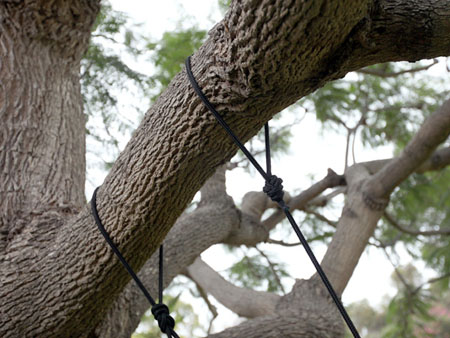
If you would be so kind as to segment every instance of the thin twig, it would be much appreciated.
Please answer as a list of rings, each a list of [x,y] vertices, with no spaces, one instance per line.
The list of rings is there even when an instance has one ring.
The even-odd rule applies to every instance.
[[[413,289],[413,293],[416,293],[426,285],[434,283],[439,281],[450,277],[450,272],[449,272],[440,276],[432,278],[423,283],[414,290]]]
[[[438,59],[434,59],[432,63],[428,65],[415,68],[412,68],[408,70],[398,71],[400,72],[386,73],[386,72],[373,69],[364,68],[357,71],[359,73],[377,76],[382,78],[397,77],[404,74],[408,73],[412,73],[421,71],[426,70],[438,63]]]
[[[266,243],[275,244],[287,247],[292,247],[301,245],[301,242],[292,243],[288,243],[280,240],[277,240],[270,238],[268,239],[267,239]]]
[[[305,207],[304,209],[303,207],[303,211],[309,214],[313,215],[318,219],[322,221],[335,228],[336,228],[338,222],[337,221],[333,221],[329,219],[323,215],[311,209]]]
[[[274,265],[267,255],[260,249],[259,248],[255,246],[255,248],[266,260],[275,278],[275,279],[283,294],[284,295],[286,295],[285,289],[284,288],[279,277]]]
[[[430,230],[422,231],[418,230],[410,229],[405,226],[402,225],[393,218],[390,214],[385,211],[384,213],[384,217],[386,221],[400,231],[411,235],[418,236],[416,235],[429,236],[446,235],[450,235],[450,229],[448,228],[436,230]]]
[[[94,33],[90,35],[94,38],[103,38],[107,40],[109,40],[117,44],[119,44],[119,42],[113,38],[109,36],[107,36],[103,34],[98,33]]]
[[[343,186],[345,187],[339,187],[334,190],[330,193],[326,195],[322,196],[320,196],[310,201],[307,205],[310,206],[320,206],[322,207],[327,205],[329,201],[333,199],[335,197],[341,194],[345,194],[347,189],[347,187]]]
[[[353,132],[349,129],[347,129],[346,143],[345,152],[345,158],[344,173],[347,170],[348,166],[348,161],[349,149],[350,139]]]
[[[406,280],[399,270],[397,264],[394,263],[391,257],[385,248],[383,248],[383,250],[389,262],[390,262],[394,269],[395,274],[397,275],[401,283],[404,285],[407,290],[409,294],[413,294],[413,290],[411,286]]]
[[[208,308],[212,315],[207,332],[208,336],[210,333],[212,328],[213,322],[217,317],[218,315],[217,308],[209,301],[207,293],[196,281],[188,276],[194,283],[201,297],[205,302]]]

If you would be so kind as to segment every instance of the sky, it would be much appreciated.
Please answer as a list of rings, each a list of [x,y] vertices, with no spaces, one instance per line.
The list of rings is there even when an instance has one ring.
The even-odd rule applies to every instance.
[[[339,173],[343,173],[346,136],[329,131],[324,135],[317,120],[313,114],[306,114],[300,124],[292,128],[293,137],[291,150],[288,154],[273,158],[273,170],[276,175],[283,178],[286,190],[301,189],[307,188],[312,184],[311,175],[318,179],[325,177],[328,167]],[[112,0],[113,8],[126,13],[137,22],[144,23],[142,29],[157,40],[163,32],[175,29],[179,23],[180,13],[184,13],[181,24],[187,26],[195,24],[202,28],[209,29],[222,17],[218,9],[217,1],[185,1],[167,0],[163,1],[145,0],[132,0],[126,1]],[[371,304],[379,305],[386,293],[393,295],[394,290],[390,282],[390,276],[393,270],[383,254],[379,250],[369,249],[363,255],[343,296],[344,305],[367,298]],[[315,271],[302,247],[285,248],[266,244],[261,246],[287,265],[290,272],[296,278],[308,278]],[[246,192],[253,190],[261,190],[264,183],[260,177],[243,170],[237,169],[227,174],[228,192],[238,203]],[[234,259],[219,246],[215,246],[201,255],[212,267],[219,271],[229,268]],[[356,142],[355,154],[357,161],[373,160],[392,156],[392,148],[377,148],[376,152],[363,148]],[[219,330],[228,325],[232,325],[238,318],[220,306],[221,316],[214,327]],[[325,245],[313,245],[312,247],[319,261],[326,250]],[[295,241],[295,237],[291,236],[284,241]],[[336,220],[339,215],[337,211],[332,217]],[[276,123],[284,123],[282,119]]]

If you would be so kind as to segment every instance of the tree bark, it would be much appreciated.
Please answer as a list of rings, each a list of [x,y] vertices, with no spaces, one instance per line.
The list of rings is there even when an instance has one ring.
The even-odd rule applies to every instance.
[[[272,293],[256,291],[249,289],[240,288],[230,283],[223,278],[198,257],[188,268],[188,275],[204,289],[218,300],[218,301],[238,315],[244,317],[253,318],[272,314],[275,310],[276,305],[281,297]]]
[[[127,284],[130,278],[114,257],[98,232],[83,198],[84,162],[83,117],[81,113],[78,74],[79,60],[87,46],[89,31],[98,10],[98,1],[90,0],[60,1],[7,1],[0,4],[0,73],[1,77],[0,112],[10,131],[2,131],[1,143],[2,182],[0,186],[1,241],[0,335],[4,337],[21,336],[87,336],[99,324],[105,313]],[[411,13],[411,1],[290,1],[273,3],[268,1],[233,2],[224,20],[213,28],[207,41],[192,58],[193,72],[205,93],[242,140],[248,140],[277,112],[331,80],[341,77],[348,72],[374,63],[395,60],[413,60],[450,54],[449,4],[445,1],[418,2]],[[176,76],[166,91],[149,111],[109,174],[98,193],[98,210],[106,229],[133,266],[138,270],[148,260],[197,191],[218,166],[231,158],[236,148],[196,97],[183,72]],[[409,33],[401,33],[402,41],[398,43],[399,29]]]
[[[54,3],[42,1],[32,1],[33,5],[21,3],[5,2],[0,5],[1,28],[0,35],[0,114],[3,125],[0,131],[0,195],[0,254],[11,248],[15,239],[22,244],[28,235],[23,233],[27,225],[37,232],[42,231],[37,237],[44,242],[52,239],[48,234],[49,228],[39,229],[40,219],[50,223],[59,219],[64,220],[71,214],[77,214],[85,203],[84,191],[85,177],[85,117],[83,113],[79,79],[79,62],[88,45],[90,33],[89,28],[95,18],[98,8],[82,1]]]

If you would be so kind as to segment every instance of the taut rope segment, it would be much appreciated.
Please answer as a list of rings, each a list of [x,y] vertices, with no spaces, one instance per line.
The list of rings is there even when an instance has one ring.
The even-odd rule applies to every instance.
[[[151,311],[157,321],[162,332],[166,334],[170,338],[179,338],[178,334],[174,331],[175,321],[170,315],[168,307],[163,302],[163,247],[161,244],[159,251],[159,302],[156,303],[134,271],[125,259],[110,237],[103,225],[98,214],[96,200],[97,192],[99,188],[97,187],[94,192],[91,201],[91,210],[96,223],[101,233],[115,254],[141,290],[151,305]]]
[[[190,56],[185,61],[187,75],[194,90],[205,105],[213,114],[217,121],[225,130],[235,143],[245,155],[265,180],[265,184],[263,191],[282,208],[294,231],[295,232],[322,280],[348,327],[355,338],[361,338],[357,330],[324,272],[290,212],[288,207],[283,199],[284,191],[283,193],[282,179],[276,176],[271,173],[270,147],[269,134],[269,127],[267,122],[265,125],[265,133],[266,155],[267,172],[262,168],[250,152],[246,148],[206,97],[199,86],[194,77],[191,69],[190,60]]]

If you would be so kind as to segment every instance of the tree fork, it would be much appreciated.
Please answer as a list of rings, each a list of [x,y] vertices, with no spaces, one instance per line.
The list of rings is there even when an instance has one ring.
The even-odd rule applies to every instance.
[[[265,1],[233,2],[225,19],[212,30],[209,38],[192,59],[193,71],[205,93],[243,140],[249,139],[277,112],[331,80],[373,63],[394,60],[411,60],[450,54],[450,35],[448,3],[441,1],[421,2],[414,13],[416,18],[422,14],[429,24],[426,33],[432,35],[429,39],[416,40],[414,34],[424,31],[420,20],[401,21],[410,34],[401,35],[408,47],[404,49],[397,45],[398,27],[381,23],[409,16],[411,12],[407,2],[398,1],[395,10],[374,12],[373,1],[303,1],[277,2]],[[34,222],[21,224],[23,237],[15,236],[5,246],[5,228],[11,228],[10,217],[21,217],[19,210],[11,216],[2,204],[2,249],[0,298],[5,301],[0,308],[0,335],[7,337],[19,334],[26,336],[60,336],[69,333],[74,336],[83,336],[99,323],[104,313],[128,282],[129,277],[108,250],[86,207],[76,216],[70,217],[62,214],[67,198],[74,211],[82,204],[82,193],[55,198],[57,212],[51,212],[52,205],[44,202],[49,198],[44,192],[63,190],[57,179],[39,180],[45,187],[33,201],[45,207],[41,217],[33,217]],[[236,149],[195,97],[183,72],[176,77],[147,114],[123,153],[119,157],[98,193],[98,209],[106,229],[133,266],[138,269],[150,257],[195,193],[212,173],[235,153]],[[6,46],[11,23],[16,20],[20,39],[45,47],[50,60],[57,55],[68,63],[78,64],[98,6],[98,0],[71,1],[3,2],[0,6],[2,16],[0,41]],[[53,166],[61,159],[57,156],[51,157],[52,165],[42,165],[22,146],[15,150],[31,163],[33,173],[56,179]],[[56,103],[55,116],[62,122],[70,124],[70,117],[63,115],[64,107],[76,103],[56,97],[49,92],[42,103]],[[0,102],[16,102],[19,108],[22,95],[15,96],[11,81],[11,95],[6,91]],[[66,166],[75,177],[82,172],[80,163]],[[67,72],[78,87],[77,67]],[[39,74],[50,78],[57,68],[51,67]],[[36,148],[48,146],[49,140],[36,139]],[[81,154],[83,145],[71,144],[69,149]],[[364,36],[373,37],[373,44],[365,44]],[[360,25],[376,18],[378,25]],[[29,62],[21,66],[25,68],[36,65]],[[67,98],[67,91],[61,90],[62,97]],[[391,2],[376,2],[381,7]],[[63,170],[62,177],[72,177]],[[8,176],[11,185],[18,184]],[[21,185],[30,190],[34,185]],[[8,137],[2,136],[2,146]]]

